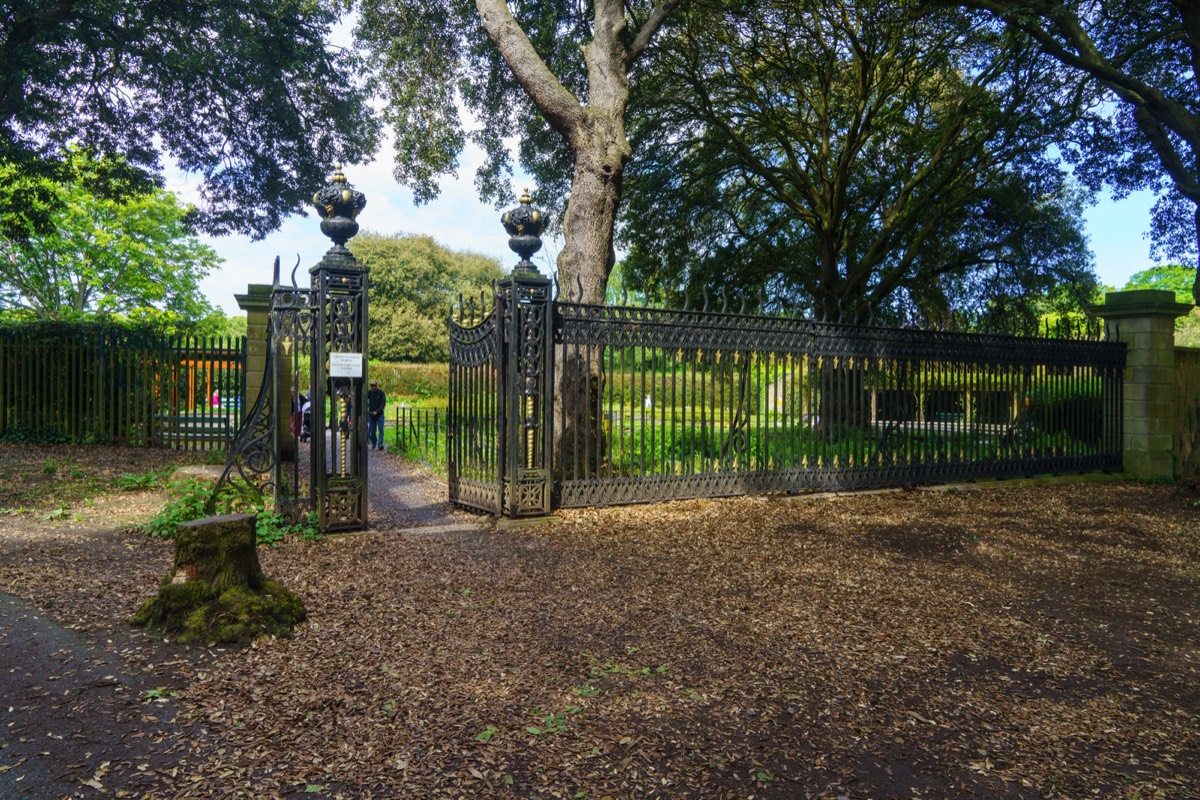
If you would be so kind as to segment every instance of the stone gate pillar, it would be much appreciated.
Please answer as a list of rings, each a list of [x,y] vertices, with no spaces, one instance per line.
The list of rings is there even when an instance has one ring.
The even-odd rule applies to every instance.
[[[247,313],[247,326],[244,370],[245,396],[242,400],[240,423],[244,422],[261,390],[264,378],[268,348],[267,334],[272,288],[270,284],[249,284],[246,293],[234,295],[239,308]]]
[[[272,345],[268,340],[268,326],[273,288],[271,284],[249,284],[246,293],[234,295],[239,308],[247,313],[247,327],[244,372],[245,395],[242,399],[237,422],[238,427],[245,423],[262,389],[266,373],[267,352]],[[280,360],[275,365],[278,381],[278,390],[275,397],[277,419],[286,420],[291,417],[291,374],[287,368],[287,362]],[[296,456],[294,438],[289,436],[287,425],[278,425],[275,446],[283,461],[292,461]],[[276,279],[278,270],[278,259],[276,265]]]
[[[1105,302],[1091,309],[1104,319],[1110,337],[1126,343],[1127,355],[1123,387],[1123,464],[1128,477],[1144,480],[1174,479],[1176,470],[1174,459],[1175,389],[1174,320],[1192,311],[1192,304],[1176,302],[1174,292],[1162,290],[1134,290],[1108,293]]]

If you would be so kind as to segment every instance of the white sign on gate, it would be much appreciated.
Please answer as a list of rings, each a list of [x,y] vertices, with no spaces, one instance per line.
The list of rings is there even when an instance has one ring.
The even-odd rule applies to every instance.
[[[362,353],[340,353],[329,353],[330,377],[337,378],[363,378],[363,358]]]

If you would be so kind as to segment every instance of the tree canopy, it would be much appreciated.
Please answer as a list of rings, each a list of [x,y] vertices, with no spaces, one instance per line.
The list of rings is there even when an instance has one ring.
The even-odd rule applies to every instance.
[[[388,361],[439,362],[448,360],[449,354],[446,330],[449,308],[461,295],[478,298],[481,291],[503,276],[500,265],[495,259],[474,253],[451,251],[427,236],[388,235],[364,231],[355,238],[348,245],[360,263],[370,269],[371,305],[369,323],[370,357]]]
[[[192,212],[172,194],[158,188],[115,199],[98,196],[87,189],[95,172],[110,171],[109,167],[77,151],[70,153],[71,174],[84,176],[76,182],[57,184],[47,178],[37,178],[38,194],[51,197],[50,231],[21,242],[0,238],[0,307],[19,310],[38,319],[71,319],[93,312],[130,313],[138,309],[152,308],[193,321],[209,316],[211,308],[199,290],[198,281],[220,262],[215,252],[195,237],[188,222]],[[0,186],[25,179],[16,165],[1,164]]]
[[[1064,170],[1046,155],[1048,145],[1077,114],[1071,89],[1026,40],[958,13],[938,12],[914,17],[905,7],[880,0],[850,3],[821,0],[697,1],[677,15],[662,38],[654,72],[644,75],[633,95],[642,112],[631,126],[634,151],[622,236],[630,251],[622,272],[632,286],[661,294],[724,287],[791,306],[806,305],[825,318],[865,319],[902,301],[929,316],[963,308],[1009,315],[1024,297],[1024,313],[1035,314],[1032,300],[1063,284],[1086,300],[1095,284],[1080,218],[1083,195],[1068,183]]]
[[[1191,290],[1196,278],[1196,268],[1191,268],[1176,264],[1151,267],[1133,274],[1122,288],[1122,291],[1128,290],[1151,289],[1172,291],[1179,302],[1192,302]]]
[[[340,160],[360,161],[376,150],[379,126],[355,81],[352,55],[325,44],[331,26],[348,6],[344,0],[92,0],[0,0],[0,161],[20,166],[23,175],[76,183],[86,177],[94,181],[87,189],[105,198],[129,194],[128,182],[154,178],[168,154],[185,170],[202,175],[203,206],[197,222],[209,232],[247,232],[260,236],[278,227],[284,215],[301,209],[330,166]],[[11,239],[48,230],[50,209],[45,196],[37,206],[7,205],[0,211],[1,233]],[[83,145],[99,156],[121,156],[108,161],[116,173],[72,174],[66,147]]]
[[[664,22],[683,0],[551,0],[534,4],[484,0],[364,0],[356,34],[375,66],[374,76],[388,101],[384,115],[396,134],[395,176],[424,200],[436,195],[438,177],[454,170],[468,135],[485,150],[488,159],[475,178],[482,197],[500,202],[512,200],[507,181],[512,169],[505,140],[517,135],[520,164],[541,183],[534,200],[552,210],[560,209],[565,244],[558,258],[559,279],[568,285],[582,284],[588,300],[601,300],[612,263],[614,223],[621,200],[622,175],[631,153],[625,130],[630,84]],[[479,120],[480,128],[467,134],[459,122],[459,101]]]
[[[1133,190],[1150,189],[1159,196],[1152,213],[1151,235],[1156,256],[1182,260],[1200,257],[1200,60],[1200,4],[1183,0],[934,0],[985,10],[1034,38],[1045,52],[1103,89],[1111,103],[1079,130],[1078,173],[1096,185],[1108,183],[1119,197]],[[1193,301],[1200,303],[1199,280],[1192,287]]]

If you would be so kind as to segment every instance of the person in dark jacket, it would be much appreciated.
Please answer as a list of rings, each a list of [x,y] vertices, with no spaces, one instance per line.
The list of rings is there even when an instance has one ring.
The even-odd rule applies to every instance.
[[[377,381],[371,380],[367,394],[368,434],[369,445],[371,449],[384,450],[384,411],[386,404],[386,396],[383,390],[378,387]]]

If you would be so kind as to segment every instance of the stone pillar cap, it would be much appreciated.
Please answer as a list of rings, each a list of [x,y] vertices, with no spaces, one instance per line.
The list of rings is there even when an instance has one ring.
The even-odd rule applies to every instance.
[[[269,309],[273,287],[269,284],[248,284],[246,293],[234,295],[240,309],[244,311]]]
[[[1089,306],[1089,310],[1107,320],[1144,316],[1169,316],[1173,318],[1189,314],[1194,307],[1192,303],[1180,303],[1176,301],[1175,293],[1168,290],[1143,289],[1105,293],[1105,303]]]

